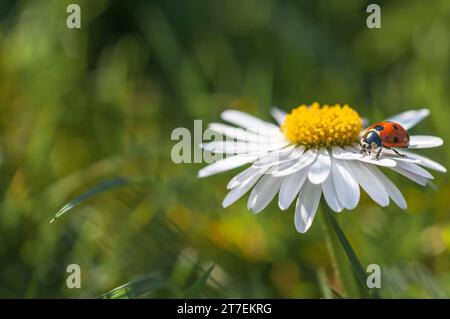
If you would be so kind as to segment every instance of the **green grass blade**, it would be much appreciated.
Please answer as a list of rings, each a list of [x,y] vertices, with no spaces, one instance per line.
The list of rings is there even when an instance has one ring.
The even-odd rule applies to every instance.
[[[208,280],[215,266],[213,265],[212,265],[205,271],[203,273],[198,279],[197,281],[192,284],[189,288],[188,287],[184,293],[184,294],[186,298],[196,298],[204,287],[205,287]]]
[[[333,297],[333,292],[329,285],[326,272],[325,271],[323,268],[320,268],[317,272],[317,276],[319,284],[319,286],[322,298],[328,299],[332,299]]]
[[[326,215],[343,248],[352,266],[355,275],[359,284],[360,289],[362,292],[366,292],[373,297],[379,299],[380,297],[376,290],[371,290],[369,291],[366,285],[366,273],[363,268],[357,256],[346,237],[342,230],[334,218],[333,213],[327,210]]]
[[[144,277],[136,279],[118,287],[111,290],[98,297],[101,299],[126,299],[137,298],[146,294],[152,291],[166,287],[166,282],[162,276],[158,274],[151,274]]]
[[[102,182],[98,184],[88,191],[82,194],[63,206],[54,216],[50,223],[52,223],[67,212],[75,207],[84,201],[98,194],[114,188],[126,185],[131,181],[123,177],[118,177],[116,178],[110,179]]]

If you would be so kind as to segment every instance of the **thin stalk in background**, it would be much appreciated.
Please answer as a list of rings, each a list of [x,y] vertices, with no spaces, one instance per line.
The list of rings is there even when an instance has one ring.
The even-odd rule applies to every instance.
[[[380,298],[380,296],[376,290],[369,290],[366,285],[366,273],[359,260],[350,243],[334,217],[334,213],[327,208],[322,208],[323,214],[322,219],[324,227],[325,238],[333,269],[333,271],[337,281],[342,284],[342,294],[347,297],[360,298]],[[349,266],[352,270],[352,272],[348,272]],[[340,244],[340,248],[337,243],[338,241]],[[334,233],[330,233],[332,229]]]

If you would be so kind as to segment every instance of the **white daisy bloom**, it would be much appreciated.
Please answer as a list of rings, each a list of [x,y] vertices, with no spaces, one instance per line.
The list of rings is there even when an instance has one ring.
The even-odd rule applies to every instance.
[[[423,167],[446,173],[446,168],[430,159],[409,150],[436,147],[443,144],[443,140],[438,137],[422,135],[411,135],[408,150],[400,149],[406,157],[402,157],[383,147],[380,158],[360,152],[359,139],[365,131],[362,126],[363,121],[356,111],[346,105],[322,106],[315,102],[312,106],[302,105],[294,109],[288,114],[274,107],[271,112],[278,125],[263,121],[251,115],[235,110],[226,110],[221,115],[222,119],[239,127],[216,123],[208,126],[212,130],[234,140],[212,142],[201,145],[205,150],[216,153],[235,154],[218,161],[200,170],[197,176],[205,177],[251,163],[251,166],[232,178],[226,187],[230,190],[223,201],[223,207],[229,206],[251,190],[246,206],[255,213],[259,213],[278,195],[278,204],[281,210],[287,210],[295,200],[295,226],[298,232],[305,233],[312,224],[322,195],[328,206],[335,212],[340,212],[344,209],[351,210],[358,205],[360,198],[360,187],[378,204],[383,207],[388,206],[391,200],[401,208],[406,209],[407,205],[403,195],[393,182],[379,168],[389,168],[419,184],[425,186],[434,177]],[[430,114],[427,109],[406,111],[388,119],[401,125],[408,130]]]

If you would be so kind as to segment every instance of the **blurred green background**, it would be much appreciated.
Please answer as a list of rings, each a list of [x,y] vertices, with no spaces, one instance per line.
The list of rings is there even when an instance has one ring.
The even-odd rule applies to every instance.
[[[412,131],[439,136],[449,142],[450,58],[450,1],[380,1],[382,29],[367,29],[366,1],[273,1],[269,0],[219,1],[59,1],[1,1],[0,9],[0,297],[36,298],[97,297],[128,282],[130,286],[116,296],[135,297],[180,297],[323,298],[323,285],[337,288],[320,223],[321,212],[306,235],[295,232],[292,209],[282,213],[274,202],[256,217],[248,211],[244,199],[224,210],[221,206],[228,181],[238,170],[199,180],[195,175],[204,164],[174,164],[171,160],[171,131],[177,127],[193,128],[193,120],[218,121],[221,110],[236,108],[269,120],[269,107],[276,105],[287,111],[301,103],[348,103],[372,121],[410,109],[428,107],[432,114]],[[436,188],[419,186],[404,178],[389,174],[403,192],[409,206],[405,213],[392,204],[384,210],[364,195],[357,209],[335,216],[364,265],[378,263],[382,269],[381,297],[434,298],[450,297],[450,182],[448,175],[434,172]],[[85,200],[50,225],[49,221],[62,206],[105,181],[114,185]],[[81,29],[66,28],[66,5],[77,2],[81,8]],[[68,289],[66,266],[73,263],[81,265],[82,289]],[[450,168],[448,143],[439,148],[420,152]],[[215,266],[205,284],[211,265]]]

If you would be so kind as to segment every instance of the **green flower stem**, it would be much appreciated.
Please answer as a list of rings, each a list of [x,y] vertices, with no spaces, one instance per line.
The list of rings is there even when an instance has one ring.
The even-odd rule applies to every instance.
[[[334,218],[334,213],[327,208],[323,209],[324,215],[324,222],[325,236],[329,252],[332,259],[333,268],[337,268],[337,274],[341,280],[346,293],[350,297],[381,298],[376,290],[369,291],[366,285],[366,274],[357,256],[339,225]],[[354,273],[345,270],[351,268]],[[348,259],[348,261],[344,256],[344,252]],[[334,231],[332,235],[330,229]],[[341,248],[337,243],[339,241]]]
[[[344,256],[344,252],[340,249],[336,235],[333,233],[331,224],[326,215],[328,214],[327,208],[323,207],[322,210],[321,222],[323,226],[325,241],[331,264],[334,278],[336,282],[336,287],[332,287],[344,297],[359,297],[359,292],[357,289],[353,276],[349,275],[349,272],[345,270],[349,268],[348,262]]]
[[[332,241],[330,232],[330,228],[325,218],[321,222],[321,223],[323,227],[324,235],[326,246],[329,256],[331,263],[333,274],[334,277],[336,281],[336,285],[335,289],[340,291],[343,293],[345,293],[341,277],[341,273],[338,265],[335,250],[336,252],[335,245],[336,246],[335,242]]]

